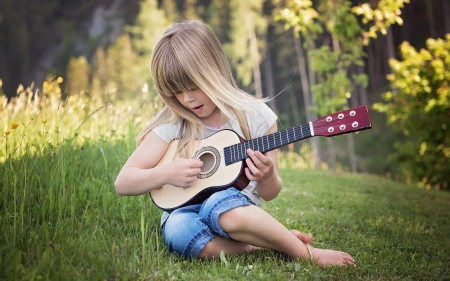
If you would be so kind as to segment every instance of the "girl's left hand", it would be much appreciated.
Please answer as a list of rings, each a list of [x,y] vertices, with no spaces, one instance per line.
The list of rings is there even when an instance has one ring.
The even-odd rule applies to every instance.
[[[247,149],[247,154],[251,157],[246,159],[246,162],[248,167],[245,169],[245,173],[248,179],[252,181],[263,181],[272,178],[275,174],[273,162],[268,153],[264,154],[258,151],[254,151],[250,149]]]

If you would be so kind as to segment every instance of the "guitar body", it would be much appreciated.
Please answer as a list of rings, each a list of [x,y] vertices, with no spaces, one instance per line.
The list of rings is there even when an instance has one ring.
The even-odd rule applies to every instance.
[[[248,185],[249,181],[244,175],[245,161],[240,161],[226,166],[223,157],[225,147],[241,142],[241,140],[238,134],[231,130],[222,130],[202,140],[197,141],[196,148],[197,152],[193,158],[202,160],[204,164],[201,171],[193,185],[188,188],[182,188],[170,185],[165,185],[149,192],[155,205],[161,209],[168,211],[187,205],[198,204],[202,202],[212,194],[212,193],[226,189],[232,186],[242,190]],[[173,140],[162,158],[155,166],[159,166],[173,161],[179,157],[175,156],[178,140]]]

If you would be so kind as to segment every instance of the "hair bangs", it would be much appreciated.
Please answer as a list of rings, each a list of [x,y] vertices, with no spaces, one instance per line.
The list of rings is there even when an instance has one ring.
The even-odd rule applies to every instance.
[[[194,83],[193,77],[189,73],[187,69],[180,60],[178,60],[173,48],[169,47],[170,48],[166,48],[159,54],[155,54],[160,58],[157,58],[158,64],[153,66],[155,67],[154,72],[155,77],[154,82],[156,87],[161,94],[169,97],[178,92],[192,89],[197,87],[196,83]],[[169,45],[172,45],[171,42],[165,42]]]

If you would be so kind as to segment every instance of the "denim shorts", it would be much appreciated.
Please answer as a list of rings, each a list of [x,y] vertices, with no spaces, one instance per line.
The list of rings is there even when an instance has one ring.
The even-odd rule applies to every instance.
[[[230,188],[213,194],[201,204],[193,205],[182,207],[172,211],[162,227],[162,231],[169,251],[177,253],[187,257],[198,257],[201,251],[209,241],[210,241],[217,235],[230,239],[227,233],[219,226],[219,216],[225,212],[235,208],[255,204],[248,197],[235,188]]]

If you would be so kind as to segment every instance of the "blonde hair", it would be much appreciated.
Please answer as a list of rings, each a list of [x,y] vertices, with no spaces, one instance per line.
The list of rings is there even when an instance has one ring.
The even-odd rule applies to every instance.
[[[139,145],[145,137],[152,129],[161,124],[181,122],[181,129],[178,136],[180,140],[178,144],[177,153],[180,157],[187,158],[191,157],[193,152],[193,142],[199,135],[203,139],[205,126],[196,115],[178,102],[174,93],[195,88],[201,89],[230,121],[235,115],[240,125],[244,138],[251,139],[250,132],[246,118],[245,113],[252,110],[247,104],[258,102],[264,102],[264,99],[258,99],[238,88],[233,78],[227,58],[217,37],[205,24],[199,21],[186,21],[173,24],[164,34],[156,44],[153,51],[151,61],[151,74],[156,90],[166,106],[141,132],[138,136],[137,145]]]

